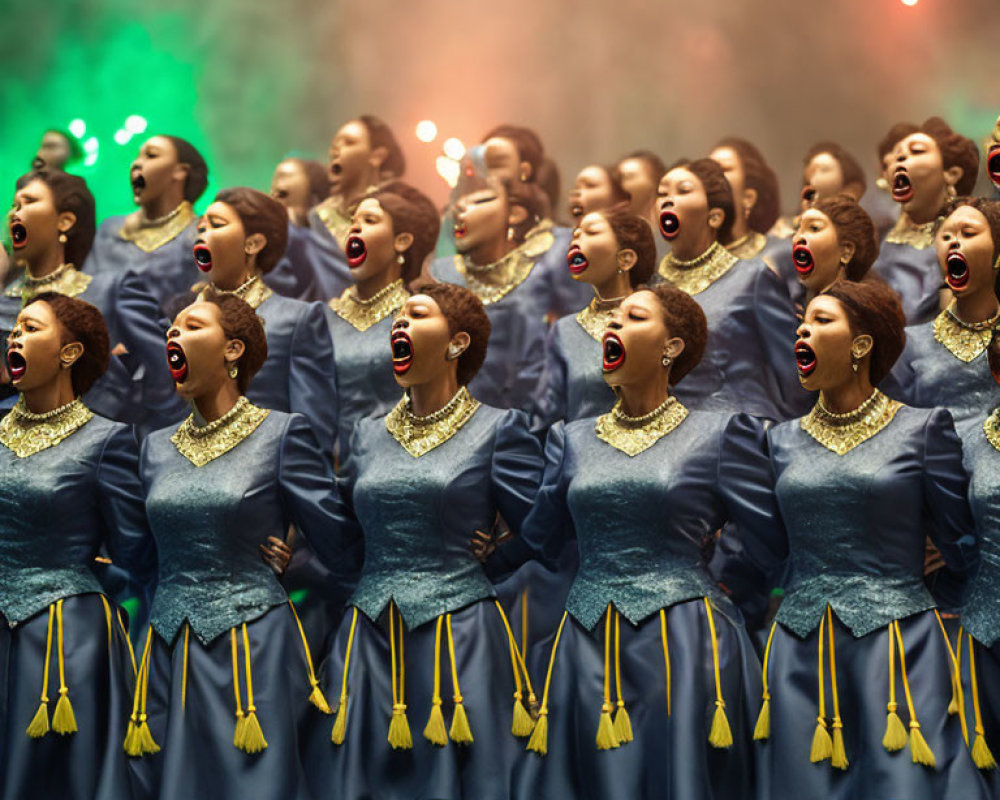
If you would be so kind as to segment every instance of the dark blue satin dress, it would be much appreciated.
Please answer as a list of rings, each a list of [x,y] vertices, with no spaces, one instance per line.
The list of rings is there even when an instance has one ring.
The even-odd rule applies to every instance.
[[[930,321],[938,313],[940,305],[940,292],[945,285],[937,259],[932,233],[914,237],[913,225],[907,224],[904,216],[899,221],[882,242],[878,257],[872,267],[872,272],[886,281],[899,294],[908,325],[916,325]]]
[[[263,281],[277,293],[283,296],[306,301],[324,300],[316,286],[316,275],[309,257],[308,248],[309,239],[311,235],[309,227],[301,227],[289,221],[288,226],[288,240],[285,252],[275,267],[263,276]]]
[[[147,525],[137,468],[138,446],[128,426],[95,416],[58,444],[22,458],[0,444],[0,655],[0,679],[4,690],[0,707],[0,798],[47,798],[127,800],[135,795],[131,770],[121,746],[131,708],[135,666],[120,610],[107,600],[91,568],[102,544],[118,566],[130,570],[134,580],[152,590],[156,557]],[[64,686],[78,726],[74,734],[59,733],[55,714]],[[40,738],[30,738],[26,730],[39,710],[41,694],[48,698],[46,718],[51,717],[52,728]]]
[[[307,234],[302,241],[296,240],[287,256],[294,261],[296,272],[305,269],[304,264],[308,264],[313,276],[316,296],[310,299],[324,300],[340,296],[345,289],[353,283],[342,246],[319,216],[315,208],[308,213],[309,225]]]

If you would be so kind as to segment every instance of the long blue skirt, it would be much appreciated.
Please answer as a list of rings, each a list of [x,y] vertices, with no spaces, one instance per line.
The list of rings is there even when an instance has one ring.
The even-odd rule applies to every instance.
[[[974,639],[974,658],[976,673],[976,684],[972,685],[970,669],[972,665],[969,648],[970,638],[967,633],[962,635],[963,649],[959,657],[962,671],[966,730],[970,747],[974,744],[976,736],[976,709],[977,705],[982,725],[982,738],[994,763],[1000,761],[1000,640],[988,648]],[[990,789],[989,797],[1000,798],[1000,766],[980,770]]]
[[[130,711],[134,670],[127,637],[116,608],[109,604],[110,622],[100,594],[85,594],[65,598],[62,604],[62,648],[65,683],[77,726],[76,733],[61,734],[52,729],[39,738],[29,738],[26,731],[39,709],[46,658],[50,614],[47,609],[11,628],[6,618],[0,625],[0,675],[3,681],[0,735],[0,795],[6,800],[57,798],[61,800],[130,800],[134,795],[132,772],[121,745]],[[50,656],[48,660],[47,716],[51,726],[60,694],[58,619],[53,612]]]
[[[543,676],[552,664],[546,700],[548,725],[547,753],[526,752],[519,771],[514,797],[524,800],[740,800],[753,798],[752,730],[759,707],[760,666],[743,624],[713,605],[717,645],[714,649],[704,599],[683,602],[664,610],[667,645],[665,654],[661,614],[654,615],[636,627],[621,617],[619,623],[619,644],[616,649],[614,625],[610,629],[608,668],[609,695],[617,717],[618,696],[615,649],[620,660],[621,697],[631,721],[633,740],[609,749],[598,749],[597,737],[605,696],[605,616],[592,633],[567,616],[552,660],[550,639],[532,655],[533,675]],[[725,749],[708,743],[717,706],[716,665],[733,744]],[[668,709],[667,658],[671,667]]]
[[[438,625],[436,620],[403,633],[403,649],[398,648],[399,616],[395,611],[397,675],[402,662],[402,695],[413,747],[394,749],[387,740],[394,706],[388,613],[376,623],[349,607],[324,665],[324,684],[332,705],[337,706],[343,684],[345,657],[353,626],[354,632],[347,676],[347,695],[342,743],[331,742],[334,720],[328,717],[310,731],[306,764],[315,795],[346,800],[509,800],[512,772],[525,743],[511,733],[515,682],[508,634],[496,602],[484,599],[452,614],[452,633],[459,686],[473,742],[434,744],[423,735],[434,701],[435,654]],[[454,690],[446,627],[443,623],[438,658],[443,729],[450,729],[455,713]]]
[[[953,694],[952,663],[936,613],[927,610],[898,622],[904,645],[906,675],[919,728],[935,758],[936,768],[915,763],[907,734],[904,748],[890,753],[884,746],[890,698],[889,635],[888,627],[855,639],[834,615],[836,685],[847,763],[846,769],[834,767],[830,759],[812,763],[811,750],[819,713],[819,627],[803,640],[777,624],[766,661],[771,709],[770,738],[758,743],[759,799],[768,800],[976,800],[989,796],[963,740],[959,715],[947,711]],[[834,712],[828,630],[824,630],[823,653],[824,718],[830,726]],[[894,654],[896,702],[903,730],[909,732],[910,716],[897,644]]]

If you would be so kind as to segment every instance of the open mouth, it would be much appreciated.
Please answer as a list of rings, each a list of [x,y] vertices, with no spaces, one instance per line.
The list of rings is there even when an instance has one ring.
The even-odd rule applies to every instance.
[[[966,287],[970,278],[970,272],[966,258],[961,252],[953,252],[947,255],[946,264],[946,273],[945,278],[949,288],[955,291],[960,291]]]
[[[603,370],[605,373],[613,371],[620,367],[624,363],[626,354],[624,346],[617,334],[610,332],[606,332],[603,338]]]
[[[12,221],[9,227],[13,249],[21,249],[26,245],[28,237],[28,232],[26,227],[21,221]]]
[[[800,341],[795,344],[795,356],[800,377],[806,377],[812,373],[816,368],[817,364],[817,359],[815,353],[811,347],[804,342]]]
[[[578,275],[584,272],[588,266],[588,261],[582,250],[579,246],[574,245],[569,250],[567,256],[568,268],[572,275]]]
[[[662,236],[667,240],[671,240],[678,235],[680,228],[680,221],[678,216],[675,212],[667,210],[661,213],[659,219],[659,228]]]
[[[213,264],[211,250],[204,244],[200,243],[196,243],[193,249],[193,253],[197,267],[203,272],[208,273],[212,268]]]
[[[467,227],[465,223],[456,223],[453,227],[453,232],[456,239],[462,238],[466,235],[467,231]]]
[[[345,247],[345,252],[347,259],[349,268],[353,269],[359,267],[365,262],[367,255],[367,250],[364,241],[358,236],[350,236],[347,241]]]
[[[583,205],[577,202],[570,205],[570,213],[573,218],[583,218],[585,211]]]
[[[988,152],[987,159],[987,172],[990,180],[1000,189],[1000,144],[993,144]]]
[[[183,383],[187,376],[188,372],[188,367],[185,355],[180,345],[174,341],[170,341],[166,347],[168,368],[175,383]]]
[[[817,192],[814,186],[807,185],[801,190],[801,199],[807,203],[811,203],[815,200]]]
[[[401,375],[406,373],[411,366],[413,361],[413,348],[412,341],[408,334],[402,330],[398,330],[392,334],[391,339],[392,357],[393,369],[396,375]]]
[[[330,173],[335,176],[339,176],[342,172],[343,166],[338,162],[333,162],[330,167]]]
[[[146,182],[144,177],[140,174],[136,174],[131,180],[131,184],[133,193],[138,193],[142,191],[146,188]]]
[[[792,250],[792,256],[795,268],[799,275],[804,276],[809,275],[813,270],[815,266],[814,258],[810,250],[806,245],[796,244]]]
[[[16,382],[23,378],[26,372],[27,366],[24,356],[19,352],[15,350],[9,350],[7,354],[7,365],[9,374],[12,382]]]
[[[892,196],[895,201],[903,203],[909,201],[914,195],[914,189],[911,181],[905,172],[899,171],[894,177],[891,190]]]

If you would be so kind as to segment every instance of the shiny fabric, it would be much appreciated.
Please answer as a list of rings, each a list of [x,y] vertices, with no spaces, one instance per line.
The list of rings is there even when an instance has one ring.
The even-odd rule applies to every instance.
[[[975,648],[975,658],[979,695],[980,711],[983,721],[984,739],[995,758],[1000,751],[1000,642],[988,648],[976,641]],[[969,726],[970,737],[975,735],[974,726],[974,708],[972,702],[968,638],[964,637],[962,666],[966,705],[966,716]],[[1000,796],[1000,769],[980,771],[989,788],[989,797],[993,800]]]
[[[918,325],[932,320],[940,310],[939,291],[945,287],[934,246],[921,250],[906,244],[890,243],[883,240],[878,257],[872,267],[872,272],[882,278],[899,294],[908,325]]]
[[[151,612],[152,627],[167,641],[172,642],[186,619],[190,623],[193,635],[207,645],[233,626],[256,618],[288,599],[271,568],[262,561],[257,547],[271,534],[283,539],[290,523],[295,525],[346,593],[357,558],[345,552],[346,530],[344,515],[328,464],[303,416],[272,411],[257,429],[230,451],[198,468],[179,453],[170,439],[172,429],[157,431],[146,440],[139,469],[147,491],[147,513],[160,557],[159,584]]]
[[[1000,642],[1000,454],[986,438],[980,420],[976,436],[972,427],[964,443],[966,468],[970,471],[969,500],[979,539],[982,557],[981,568],[974,580],[962,613],[962,622],[969,633],[988,648],[992,648]]]
[[[567,619],[556,654],[548,700],[549,712],[548,752],[544,757],[526,751],[515,777],[514,799],[523,800],[750,800],[755,797],[751,737],[759,706],[760,666],[743,625],[718,610],[713,614],[717,634],[721,688],[734,743],[730,749],[716,749],[707,742],[716,698],[712,645],[704,601],[694,600],[671,606],[666,613],[671,671],[670,714],[668,710],[665,667],[659,614],[636,627],[622,619],[620,649],[622,693],[632,724],[634,740],[611,750],[597,750],[595,741],[603,698],[604,660],[603,622],[596,632],[588,632],[572,618]],[[531,672],[541,680],[548,666],[552,637],[533,653]],[[611,680],[612,699],[617,698],[615,680]]]
[[[103,544],[117,567],[128,570],[136,582],[151,592],[156,568],[156,555],[147,526],[143,490],[137,473],[138,451],[134,435],[128,427],[96,416],[57,445],[22,459],[0,445],[0,612],[12,626],[34,616],[56,600],[79,594],[99,593],[102,589],[90,567]]]
[[[131,270],[140,276],[161,308],[164,315],[171,319],[176,311],[176,298],[188,292],[203,276],[196,266],[192,250],[198,223],[197,217],[177,236],[154,251],[147,253],[120,235],[126,216],[115,216],[107,219],[98,227],[91,251],[81,268],[85,272],[96,276],[108,272],[116,274]]]
[[[309,228],[299,226],[289,221],[288,226],[288,239],[285,252],[280,260],[269,272],[262,276],[263,281],[274,291],[283,296],[306,301],[322,300],[316,285],[316,278],[308,253],[308,241],[311,234]]]
[[[797,419],[774,427],[767,434],[776,477],[775,490],[790,544],[791,570],[785,584],[786,594],[776,619],[798,637],[805,638],[818,626],[828,603],[855,638],[885,627],[891,620],[901,619],[935,607],[935,599],[947,606],[958,606],[979,563],[979,551],[966,498],[968,479],[962,465],[962,447],[946,409],[915,409],[904,406],[883,430],[840,457],[803,432]],[[936,599],[923,584],[925,541],[929,535],[946,562],[936,581]]]
[[[324,453],[332,454],[336,425],[337,400],[334,360],[329,328],[323,306],[317,303],[307,303],[278,295],[270,295],[256,310],[264,325],[268,347],[267,360],[252,380],[246,393],[251,402],[262,407],[280,411],[301,413],[310,423]]]
[[[492,327],[485,362],[468,386],[473,395],[482,402],[498,408],[527,409],[541,379],[545,360],[546,315],[548,311],[547,276],[537,260],[528,277],[520,284],[499,300],[485,306]],[[431,274],[437,281],[465,286],[465,279],[456,269],[452,257],[434,260],[430,267]]]
[[[365,418],[356,426],[350,459],[342,469],[345,490],[364,533],[365,558],[361,577],[350,602],[372,620],[377,620],[393,599],[409,630],[417,628],[441,615],[495,595],[495,590],[468,544],[475,530],[490,531],[498,512],[514,532],[518,531],[534,500],[543,466],[539,443],[529,431],[523,412],[503,411],[484,405],[448,441],[415,459],[387,432],[384,418]]]
[[[61,800],[126,800],[144,796],[134,783],[133,768],[121,747],[131,709],[135,672],[126,633],[114,608],[109,625],[100,595],[86,592],[69,597],[63,603],[63,646],[66,683],[78,730],[63,736],[51,730],[39,740],[28,737],[25,731],[39,707],[45,664],[49,614],[43,610],[27,619],[15,620],[0,615],[0,677],[4,699],[0,707],[0,798],[7,800],[54,798]],[[48,689],[50,715],[54,712],[60,684],[54,623]]]
[[[305,269],[304,264],[309,264],[314,280],[316,299],[325,301],[340,296],[345,289],[353,283],[343,250],[315,211],[311,210],[308,215],[309,225],[308,233],[304,240],[295,239],[286,256],[293,261],[293,267],[297,273]]]
[[[837,690],[848,768],[836,769],[827,761],[816,764],[810,762],[810,745],[817,725],[818,699],[817,655],[819,630],[813,630],[802,640],[780,624],[774,632],[767,671],[770,690],[771,731],[769,740],[757,744],[758,798],[762,800],[938,800],[984,800],[989,797],[963,740],[959,718],[947,711],[952,694],[949,653],[933,610],[899,620],[905,648],[906,672],[920,729],[937,761],[934,769],[913,762],[910,747],[890,753],[883,746],[889,698],[888,627],[879,628],[859,638],[834,618]],[[896,686],[898,713],[905,726],[910,722],[897,653]],[[832,683],[828,664],[824,666],[826,714],[832,716]],[[828,635],[824,625],[824,644],[828,648]]]
[[[689,408],[733,413],[741,411],[777,420],[788,419],[805,412],[812,403],[811,395],[803,390],[799,382],[794,354],[795,332],[798,324],[791,301],[778,275],[757,258],[741,260],[708,288],[694,296],[707,317],[709,331],[705,354],[700,363],[676,386],[676,396]]]
[[[567,255],[572,235],[572,228],[553,224],[550,230],[554,238],[554,244],[537,260],[537,267],[542,274],[546,285],[545,294],[547,298],[547,313],[550,317],[559,318],[579,311],[589,303],[593,296],[593,290],[589,284],[574,279],[568,269]]]

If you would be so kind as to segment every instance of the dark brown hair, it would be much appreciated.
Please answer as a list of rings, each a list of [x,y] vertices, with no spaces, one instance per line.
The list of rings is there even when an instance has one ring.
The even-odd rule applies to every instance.
[[[50,307],[66,334],[61,341],[63,345],[78,341],[83,347],[83,353],[71,367],[71,379],[74,395],[83,396],[105,372],[109,362],[109,336],[104,318],[96,307],[82,300],[53,292],[43,292],[31,299],[24,307],[39,302],[44,302]]]
[[[188,166],[188,170],[183,189],[185,199],[193,204],[204,193],[208,183],[208,166],[204,159],[195,147],[185,140],[176,136],[164,135],[163,137],[171,142],[176,152],[178,163]]]
[[[459,357],[457,367],[457,380],[460,385],[466,385],[475,377],[485,360],[491,328],[491,323],[482,303],[470,289],[456,285],[441,283],[428,283],[418,286],[415,293],[425,295],[435,300],[448,322],[451,336],[464,331],[470,336],[470,345]]]
[[[309,189],[309,207],[315,206],[328,197],[330,188],[330,180],[328,168],[316,161],[290,156],[282,161],[293,163],[301,169],[306,177]]]
[[[545,217],[552,217],[552,210],[558,206],[561,198],[561,177],[559,167],[552,159],[544,157],[533,180],[544,192],[548,205]]]
[[[944,219],[949,216],[962,206],[968,206],[974,208],[984,216],[989,226],[994,247],[993,254],[994,263],[1000,256],[1000,201],[979,197],[962,196],[952,199],[944,208]]]
[[[836,160],[840,166],[844,185],[844,189],[852,184],[860,186],[860,194],[863,195],[867,187],[866,181],[863,170],[857,160],[840,145],[834,142],[827,141],[815,144],[808,150],[803,160],[803,167],[807,168],[814,157],[824,153],[828,154]]]
[[[780,192],[777,178],[773,170],[767,163],[759,149],[749,141],[738,137],[727,137],[716,143],[716,148],[723,147],[732,149],[736,153],[744,172],[745,186],[756,191],[757,199],[747,219],[748,228],[758,233],[767,234],[777,221],[780,215]]]
[[[519,162],[527,162],[531,167],[531,175],[528,182],[538,181],[538,174],[543,162],[544,154],[544,147],[537,133],[528,128],[509,124],[502,124],[489,131],[481,140],[484,144],[489,138],[502,138],[513,142],[518,153]]]
[[[645,220],[629,211],[626,207],[616,206],[599,213],[608,221],[617,241],[619,250],[630,249],[636,254],[637,260],[628,273],[630,284],[633,290],[649,281],[656,268],[656,249],[652,231],[649,224]]]
[[[44,169],[23,174],[16,182],[16,189],[21,190],[36,179],[43,182],[49,189],[53,197],[53,203],[57,213],[72,212],[76,217],[76,222],[65,234],[67,240],[64,247],[64,260],[80,268],[90,251],[96,231],[96,217],[95,200],[83,178],[57,170]]]
[[[820,293],[837,299],[844,309],[855,335],[869,334],[874,341],[870,357],[870,382],[875,386],[885,378],[902,352],[906,341],[905,326],[906,322],[898,294],[881,279],[869,277],[859,282],[839,280]]]
[[[661,307],[665,324],[671,337],[678,337],[684,341],[684,349],[674,362],[670,374],[670,382],[674,386],[687,374],[699,364],[704,354],[708,335],[708,327],[705,315],[701,307],[688,293],[662,282],[654,286],[641,286],[636,291],[647,290],[655,295]]]
[[[404,154],[397,140],[389,126],[381,119],[373,115],[363,114],[356,119],[363,124],[368,133],[371,150],[382,146],[386,149],[387,155],[380,168],[380,172],[384,178],[401,178],[405,172],[406,163]]]
[[[520,206],[527,212],[525,220],[521,223],[514,226],[514,241],[519,244],[524,241],[529,231],[533,228],[545,217],[548,206],[547,200],[543,191],[538,185],[532,182],[524,182],[517,180],[507,180],[502,182],[507,197],[508,209],[508,215],[512,206]]]
[[[215,197],[215,201],[227,204],[240,216],[246,238],[254,234],[262,234],[266,239],[266,245],[257,255],[256,262],[258,270],[263,274],[270,272],[284,254],[288,238],[288,215],[284,206],[278,201],[263,192],[247,187],[235,187],[220,191]]]
[[[244,352],[237,362],[238,367],[237,386],[241,394],[245,394],[251,380],[267,359],[268,347],[263,324],[253,308],[235,294],[217,291],[210,286],[201,295],[201,301],[215,305],[220,311],[221,324],[227,340],[240,340],[244,345]]]
[[[433,251],[438,237],[440,222],[436,207],[430,199],[414,187],[401,181],[393,181],[368,194],[367,197],[375,199],[390,217],[394,236],[407,232],[413,236],[413,243],[403,254],[404,261],[402,272],[404,283],[408,284],[419,275],[425,258]]]
[[[728,242],[731,238],[732,229],[735,219],[735,209],[732,189],[720,165],[715,161],[709,158],[701,158],[696,160],[682,159],[678,160],[668,168],[668,172],[678,168],[682,168],[694,174],[700,181],[706,194],[709,209],[717,208],[723,211],[724,219],[722,226],[718,229],[717,239],[721,242]]]
[[[858,205],[854,198],[846,194],[840,194],[834,197],[818,201],[813,207],[828,217],[836,229],[838,244],[852,243],[855,250],[851,259],[845,266],[845,277],[852,281],[860,281],[868,272],[878,255],[879,247],[876,229],[868,213]]]

